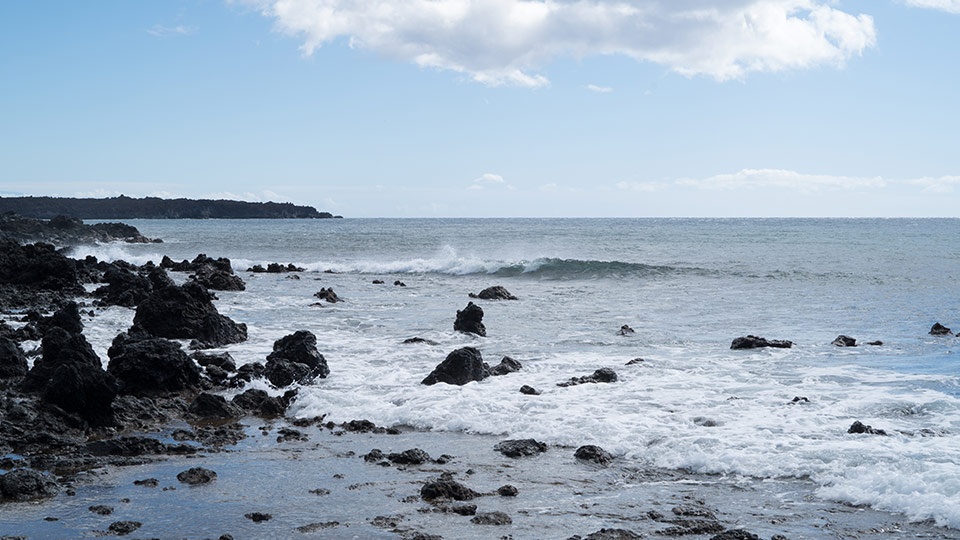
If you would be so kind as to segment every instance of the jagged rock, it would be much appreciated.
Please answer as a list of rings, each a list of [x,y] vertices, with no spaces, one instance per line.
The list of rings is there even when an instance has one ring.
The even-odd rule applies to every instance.
[[[119,521],[109,524],[108,531],[114,535],[119,536],[124,536],[133,532],[142,526],[142,522],[132,521]]]
[[[759,536],[742,529],[731,529],[718,534],[711,537],[710,540],[762,540]]]
[[[208,469],[200,467],[194,467],[177,474],[177,478],[180,482],[192,485],[207,484],[217,479],[217,473]]]
[[[635,330],[633,329],[628,325],[625,324],[620,327],[618,334],[623,336],[630,335],[635,333]]]
[[[215,266],[205,265],[196,269],[190,278],[210,290],[233,291],[241,291],[245,290],[245,284],[241,278],[231,272]],[[228,267],[230,262],[227,262]]]
[[[272,354],[268,355],[264,373],[268,380],[276,387],[284,387],[294,383],[308,383],[317,378],[325,378],[329,375],[330,371],[325,359],[316,349],[316,338],[314,334],[308,331],[299,331],[275,341]]]
[[[643,538],[643,537],[625,529],[608,529],[604,528],[600,530],[590,534],[583,538],[575,536],[567,540],[639,540]]]
[[[127,436],[110,439],[105,439],[88,442],[85,446],[85,450],[89,453],[96,456],[123,456],[130,457],[146,455],[177,454],[193,454],[198,450],[194,447],[179,445],[168,445],[158,440],[149,437],[133,436]]]
[[[199,352],[195,352],[189,356],[202,367],[215,366],[227,372],[237,372],[236,364],[232,356],[229,352],[210,353]]]
[[[541,391],[527,385],[523,385],[520,389],[520,393],[527,395],[541,395],[542,393]]]
[[[336,303],[341,301],[341,300],[332,288],[322,288],[321,290],[314,294],[314,296],[329,303]]]
[[[219,419],[238,418],[244,416],[244,410],[236,404],[229,402],[222,396],[203,392],[198,395],[190,405],[187,412],[192,416],[203,419]]]
[[[169,340],[151,336],[134,328],[130,333],[121,333],[114,340],[108,352],[110,359],[107,370],[121,382],[121,392],[141,396],[157,395],[195,388],[200,382],[200,370],[181,348],[180,344]]]
[[[389,461],[395,464],[410,464],[419,465],[431,461],[431,459],[428,453],[418,448],[414,448],[398,453],[391,453],[386,456]]]
[[[565,382],[557,383],[557,386],[566,387],[589,383],[610,383],[618,381],[618,377],[615,371],[609,368],[600,368],[590,375],[589,376],[575,377]]]
[[[515,458],[538,455],[547,451],[547,445],[532,439],[515,439],[498,442],[493,449],[508,457]]]
[[[882,435],[884,436],[888,434],[884,430],[880,429],[876,429],[869,425],[865,425],[859,421],[855,421],[848,430],[847,434],[861,434]]]
[[[478,514],[473,518],[471,519],[471,523],[483,525],[507,525],[512,524],[512,519],[505,513],[497,511],[495,512],[491,512]]]
[[[830,344],[840,347],[857,347],[856,339],[845,335],[840,335]]]
[[[947,335],[953,335],[953,334],[950,328],[944,326],[938,322],[931,327],[931,329],[929,332],[930,335],[940,336]]]
[[[194,282],[189,282],[181,286],[170,286],[157,289],[138,306],[134,319],[134,325],[142,328],[154,336],[172,339],[193,339],[212,347],[241,342],[247,340],[247,329],[245,324],[239,324],[218,313],[212,302],[213,297],[201,284]]]
[[[58,252],[53,245],[42,243],[21,245],[15,240],[0,237],[0,284],[8,284],[28,287],[50,291],[58,291],[72,295],[82,295],[84,291],[78,277],[76,263]]]
[[[480,496],[481,494],[453,480],[443,478],[428,482],[422,486],[420,494],[423,500],[428,501],[439,499],[448,499],[460,501],[467,500],[471,500]]]
[[[499,364],[489,369],[490,376],[500,376],[519,371],[522,367],[521,363],[508,356],[504,356]]]
[[[466,333],[472,333],[481,336],[486,336],[486,330],[482,320],[484,314],[482,309],[469,301],[468,304],[463,310],[458,310],[454,324],[454,330]]]
[[[484,289],[478,294],[470,293],[468,297],[472,298],[488,300],[517,300],[518,298],[510,293],[507,289],[498,285]]]
[[[25,377],[22,387],[25,391],[38,393],[42,401],[55,404],[68,412],[77,414],[92,425],[111,425],[114,419],[111,405],[118,392],[118,384],[112,375],[104,371],[100,360],[82,334],[69,332],[55,325],[47,331],[41,343],[42,355]]]
[[[0,500],[24,501],[51,497],[60,492],[59,485],[51,478],[37,471],[30,469],[15,469],[0,476]]]
[[[731,344],[731,349],[748,349],[768,347],[777,348],[791,348],[794,344],[790,341],[786,340],[768,340],[759,336],[747,335],[749,336],[735,338]]]
[[[115,264],[111,264],[104,273],[102,279],[106,284],[95,290],[92,294],[98,298],[100,305],[114,305],[126,307],[135,307],[152,293],[154,289],[153,281],[148,277],[120,267]],[[156,270],[156,272],[163,272],[163,270]]]
[[[472,347],[465,347],[449,353],[445,360],[438,365],[420,384],[431,385],[441,382],[456,385],[463,385],[473,381],[479,381],[489,377],[489,372],[482,359],[480,351]]]
[[[247,269],[248,272],[259,273],[275,273],[298,272],[302,272],[306,269],[293,265],[292,263],[285,265],[278,263],[269,263],[266,268],[259,264]]]
[[[28,371],[28,363],[22,351],[16,342],[6,337],[0,337],[0,379],[4,379],[18,377],[25,375]]]
[[[606,466],[613,461],[613,455],[598,446],[592,445],[585,445],[580,447],[576,450],[574,455],[577,460],[586,461]]]
[[[269,396],[266,391],[254,389],[249,389],[234,397],[232,402],[244,410],[262,417],[272,418],[281,416],[286,412],[287,404],[282,398]]]

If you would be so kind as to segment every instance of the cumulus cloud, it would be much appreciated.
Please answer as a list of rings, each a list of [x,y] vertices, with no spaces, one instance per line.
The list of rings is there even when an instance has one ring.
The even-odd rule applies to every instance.
[[[839,190],[847,190],[869,188],[881,188],[886,186],[888,181],[880,177],[856,177],[825,175],[807,174],[789,170],[771,169],[744,169],[736,173],[716,175],[705,179],[683,179],[675,182],[679,185],[702,188],[724,190],[766,188],[780,188],[791,189],[806,192],[819,191],[824,189]]]
[[[925,8],[935,9],[945,11],[949,13],[960,14],[960,0],[905,0],[906,4],[911,6]]]
[[[247,0],[275,22],[276,30],[302,41],[301,50],[308,55],[323,46],[336,41],[427,68],[435,68],[462,73],[482,84],[539,87],[550,83],[539,71],[557,57],[583,58],[598,55],[623,55],[641,62],[654,62],[686,76],[705,75],[719,80],[740,79],[750,73],[802,69],[825,65],[838,66],[876,43],[874,21],[869,15],[848,13],[829,0],[491,0]]]

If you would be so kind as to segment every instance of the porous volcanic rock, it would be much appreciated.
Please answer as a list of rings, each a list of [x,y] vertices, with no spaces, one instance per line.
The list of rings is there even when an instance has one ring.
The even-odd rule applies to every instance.
[[[582,384],[593,383],[612,383],[618,381],[618,376],[614,370],[609,368],[601,368],[596,370],[593,374],[586,376],[576,377],[564,382],[558,383],[557,386],[564,387],[574,386]]]
[[[516,372],[522,369],[522,364],[518,361],[508,356],[504,356],[499,364],[488,369],[491,376],[500,376]]]
[[[766,347],[779,348],[790,348],[794,345],[791,341],[785,340],[768,340],[762,337],[750,335],[736,338],[732,341],[730,348],[735,350],[744,349],[762,348]]]
[[[469,296],[471,298],[487,300],[517,300],[518,298],[512,294],[505,288],[499,285],[483,289],[479,294],[470,293]]]
[[[59,493],[60,489],[58,484],[46,475],[32,469],[22,469],[15,469],[0,476],[0,500],[24,501],[51,497]]]
[[[421,384],[430,385],[441,383],[456,385],[463,385],[473,381],[480,381],[491,375],[478,349],[471,347],[464,347],[450,352],[445,360],[439,364],[427,377],[422,380]]]
[[[486,336],[486,330],[482,320],[484,313],[480,307],[468,301],[468,305],[462,310],[458,310],[454,324],[454,330],[466,333],[470,333],[482,336]]]
[[[272,353],[267,356],[264,375],[275,387],[284,387],[294,383],[307,383],[317,378],[325,378],[329,375],[330,371],[325,359],[316,349],[316,337],[312,332],[301,330],[277,340],[274,344]]]
[[[200,369],[182,349],[179,343],[166,339],[154,337],[134,327],[130,332],[118,334],[108,351],[109,361],[107,370],[121,382],[121,393],[143,396],[152,396],[196,388],[201,380]]]
[[[580,447],[576,450],[574,455],[576,459],[583,461],[590,462],[605,466],[614,460],[612,454],[611,454],[600,447],[595,445],[585,445]]]
[[[223,315],[219,314],[212,302],[214,298],[205,287],[196,282],[188,282],[181,286],[169,286],[156,290],[138,306],[134,319],[134,325],[142,328],[154,336],[172,339],[195,339],[209,348],[242,342],[247,339],[247,328],[245,324],[235,322]]]
[[[547,450],[547,445],[534,439],[514,439],[510,440],[505,440],[498,443],[494,446],[494,450],[499,452],[508,457],[515,458],[539,455]]]

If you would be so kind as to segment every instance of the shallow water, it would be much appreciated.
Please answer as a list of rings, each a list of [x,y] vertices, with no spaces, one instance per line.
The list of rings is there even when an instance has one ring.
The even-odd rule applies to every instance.
[[[676,470],[774,482],[798,478],[812,483],[814,497],[893,512],[902,518],[960,528],[960,386],[957,375],[958,338],[927,335],[934,321],[960,329],[960,301],[954,291],[960,278],[960,220],[367,220],[211,221],[132,221],[145,235],[165,238],[164,244],[81,247],[73,253],[142,263],[167,254],[178,260],[202,254],[230,257],[247,284],[247,292],[218,294],[220,312],[249,325],[250,341],[226,348],[240,363],[263,361],[276,339],[300,329],[313,331],[332,375],[302,390],[291,412],[300,416],[325,415],[336,423],[364,417],[380,425],[404,425],[441,432],[536,438],[555,445],[598,444],[638,468]],[[477,346],[489,364],[507,354],[523,363],[522,372],[460,387],[418,384],[452,349]],[[519,301],[483,302],[486,339],[453,332],[453,315],[469,301],[467,294],[499,283],[519,297]],[[87,322],[87,335],[104,359],[111,338],[129,325],[133,311],[110,307]],[[795,341],[793,349],[730,351],[731,339],[748,334]],[[560,388],[555,384],[602,367],[612,367],[620,376],[618,383]],[[298,276],[243,273],[249,265],[290,262],[309,269]],[[839,333],[885,344],[842,349],[829,344]],[[855,419],[888,432],[888,437],[846,434]],[[313,292],[331,286],[345,302],[316,306]],[[517,392],[524,383],[545,391],[535,399]],[[430,339],[439,345],[402,345],[413,335]],[[637,331],[627,337],[616,332],[625,323]],[[809,403],[791,404],[794,397],[808,397]]]

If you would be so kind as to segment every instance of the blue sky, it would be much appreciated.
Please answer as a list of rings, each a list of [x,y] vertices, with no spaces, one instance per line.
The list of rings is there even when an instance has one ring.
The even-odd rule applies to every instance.
[[[289,201],[351,217],[676,216],[960,216],[960,0],[633,0],[453,0],[99,1],[93,2],[12,0],[0,3],[0,195],[112,196],[119,195]]]

